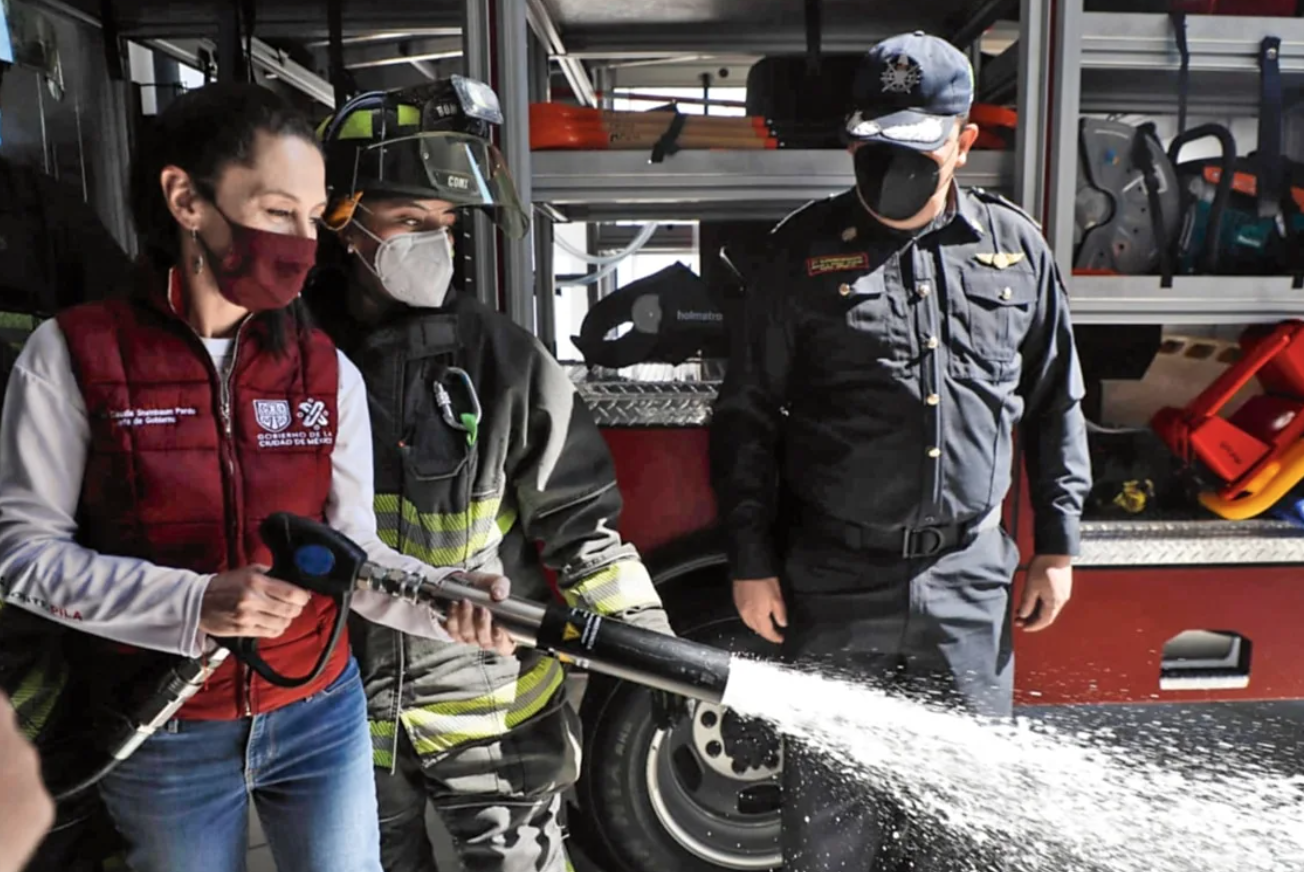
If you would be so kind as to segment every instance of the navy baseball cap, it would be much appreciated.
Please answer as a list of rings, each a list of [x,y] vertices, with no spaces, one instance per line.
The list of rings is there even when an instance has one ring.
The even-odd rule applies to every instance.
[[[917,31],[886,39],[875,45],[861,62],[853,86],[852,112],[846,122],[845,134],[850,141],[881,142],[927,152],[937,150],[947,141],[956,119],[969,111],[973,100],[974,82],[971,63],[964,54],[945,40]]]

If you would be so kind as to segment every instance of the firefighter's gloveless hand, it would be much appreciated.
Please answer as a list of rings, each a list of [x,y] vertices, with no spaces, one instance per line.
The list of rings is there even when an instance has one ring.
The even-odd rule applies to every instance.
[[[733,582],[734,601],[739,614],[747,626],[759,635],[776,644],[783,643],[783,636],[777,628],[787,628],[786,606],[784,602],[778,578],[772,577],[763,579],[740,579]]]
[[[19,872],[36,849],[54,821],[55,809],[54,804],[41,779],[40,762],[36,751],[20,731],[15,713],[7,697],[0,692],[0,872]]]
[[[1072,591],[1072,570],[1070,557],[1059,555],[1037,555],[1030,561],[1026,586],[1015,622],[1027,632],[1036,632],[1050,627],[1071,597]]]
[[[276,638],[282,634],[310,601],[310,594],[303,589],[268,576],[269,566],[253,565],[219,574],[210,581],[202,600],[199,628],[208,635],[218,637]]]
[[[516,645],[507,633],[493,622],[492,615],[487,609],[462,600],[447,609],[444,627],[456,641],[508,656],[514,653]],[[504,576],[473,572],[467,574],[467,578],[482,590],[489,591],[494,602],[500,602],[510,597],[510,581]]]

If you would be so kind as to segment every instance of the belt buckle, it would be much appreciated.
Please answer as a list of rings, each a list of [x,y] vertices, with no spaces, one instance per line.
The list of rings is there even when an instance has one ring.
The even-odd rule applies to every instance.
[[[944,538],[940,530],[935,527],[925,527],[921,528],[906,528],[904,532],[902,558],[925,557],[934,556],[942,550]],[[916,549],[917,537],[919,542],[927,541],[926,536],[931,537],[931,547]]]

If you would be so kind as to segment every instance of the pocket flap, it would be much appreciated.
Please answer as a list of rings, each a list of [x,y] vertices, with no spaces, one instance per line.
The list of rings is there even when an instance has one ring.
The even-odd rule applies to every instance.
[[[851,285],[851,296],[861,299],[880,296],[885,292],[886,286],[881,273],[876,272],[864,275],[855,280]]]
[[[992,306],[1026,306],[1035,302],[1038,290],[1035,277],[1029,270],[1011,270],[1000,271],[969,272],[964,277],[964,289],[967,296],[981,303]]]

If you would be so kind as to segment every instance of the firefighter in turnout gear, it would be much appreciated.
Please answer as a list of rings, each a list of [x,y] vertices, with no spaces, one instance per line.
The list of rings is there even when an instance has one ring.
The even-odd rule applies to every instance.
[[[320,127],[332,197],[319,267],[306,295],[318,318],[364,374],[372,409],[378,523],[386,543],[432,564],[502,573],[512,579],[514,594],[544,601],[554,597],[544,567],[556,572],[557,588],[568,603],[669,633],[669,622],[639,554],[615,533],[621,503],[607,446],[564,371],[534,337],[470,295],[453,292],[453,221],[468,208],[484,209],[504,233],[520,238],[529,225],[501,156],[489,141],[490,126],[503,122],[495,93],[483,83],[455,76],[410,89],[359,95]],[[579,741],[577,716],[566,702],[563,664],[531,650],[503,656],[360,624],[353,638],[368,695],[380,805],[383,863],[388,872],[436,869],[423,818],[429,801],[449,828],[467,872],[560,872],[568,868],[559,818],[563,792],[577,778]]]

